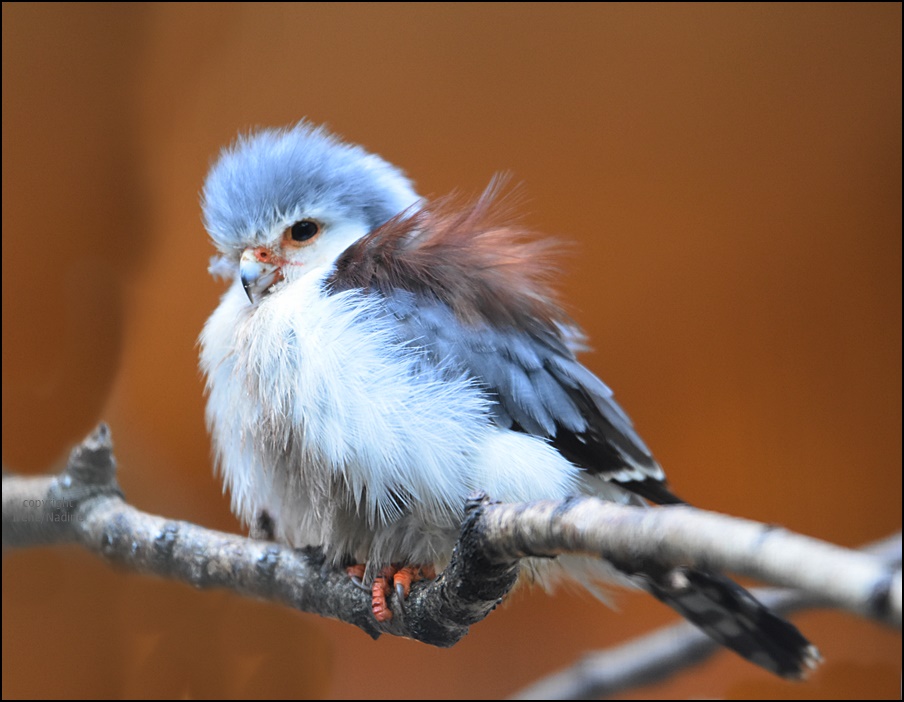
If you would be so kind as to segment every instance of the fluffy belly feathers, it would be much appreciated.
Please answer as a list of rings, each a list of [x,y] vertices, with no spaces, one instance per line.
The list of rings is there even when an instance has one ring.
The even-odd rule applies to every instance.
[[[237,282],[229,289],[201,335],[202,368],[207,376],[208,399],[207,414],[219,466],[232,497],[233,510],[246,523],[252,523],[264,509],[273,520],[276,539],[297,546],[321,546],[334,561],[442,563],[447,560],[457,536],[466,497],[479,489],[496,499],[511,501],[561,497],[574,491],[579,471],[542,440],[493,426],[485,392],[455,368],[434,365],[415,345],[399,343],[379,303],[350,291],[328,296],[321,290],[322,271],[311,271],[304,286],[278,287],[255,307],[251,307]]]

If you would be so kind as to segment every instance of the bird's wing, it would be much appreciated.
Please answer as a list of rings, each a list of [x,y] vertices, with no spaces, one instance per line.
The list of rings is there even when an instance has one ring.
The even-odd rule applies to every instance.
[[[400,336],[406,342],[425,350],[436,364],[448,364],[467,373],[485,388],[493,403],[493,419],[499,426],[529,433],[547,439],[568,459],[592,473],[636,487],[639,494],[648,487],[650,499],[669,501],[667,497],[653,492],[654,485],[663,482],[663,473],[609,388],[577,360],[569,342],[570,328],[535,328],[530,331],[462,323],[446,303],[399,289],[384,297],[386,307],[396,320]]]
[[[510,224],[496,224],[500,214],[494,185],[479,200],[469,205],[446,201],[395,218],[344,251],[327,283],[332,290],[358,289],[381,296],[401,340],[425,351],[432,361],[465,372],[484,388],[493,402],[494,421],[500,426],[547,438],[565,457],[589,472],[620,483],[643,497],[662,503],[679,501],[665,488],[663,472],[606,385],[574,357],[582,336],[547,291],[551,243],[528,238],[523,230]]]
[[[327,284],[336,290],[354,289],[379,296],[402,341],[421,349],[432,362],[455,372],[465,372],[484,387],[493,402],[494,420],[498,425],[544,437],[572,462],[659,504],[681,502],[666,488],[663,472],[606,386],[574,357],[581,336],[546,291],[538,261],[548,260],[541,245],[519,242],[518,230],[489,223],[492,190],[468,209],[447,211],[436,206],[391,220],[349,248],[339,259]],[[819,660],[818,653],[793,625],[776,616],[739,586],[720,574],[696,569],[669,569],[659,572],[645,563],[639,569],[630,564],[612,564],[718,641],[769,670],[788,677],[800,677]]]

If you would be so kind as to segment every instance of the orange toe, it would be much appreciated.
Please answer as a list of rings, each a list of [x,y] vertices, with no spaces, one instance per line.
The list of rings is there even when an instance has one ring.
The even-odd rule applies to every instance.
[[[385,566],[374,580],[371,591],[372,599],[372,610],[377,621],[381,623],[391,621],[393,617],[388,601],[394,590],[401,600],[408,597],[411,584],[421,580],[434,578],[436,574],[433,565],[397,567],[398,565]]]
[[[394,577],[394,568],[391,566],[386,566],[375,578],[372,587],[372,609],[375,619],[379,622],[388,622],[394,617],[388,603],[388,598],[392,590],[390,579]]]
[[[436,575],[434,566],[430,565],[422,566],[406,566],[398,570],[393,576],[393,583],[396,591],[401,595],[403,599],[408,597],[411,584],[421,580],[434,578]]]

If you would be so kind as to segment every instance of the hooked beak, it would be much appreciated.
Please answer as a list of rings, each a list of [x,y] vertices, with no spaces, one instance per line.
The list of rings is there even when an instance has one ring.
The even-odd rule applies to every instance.
[[[281,262],[271,250],[265,247],[246,248],[240,257],[239,272],[241,281],[247,296],[252,304],[277,281],[282,279]]]

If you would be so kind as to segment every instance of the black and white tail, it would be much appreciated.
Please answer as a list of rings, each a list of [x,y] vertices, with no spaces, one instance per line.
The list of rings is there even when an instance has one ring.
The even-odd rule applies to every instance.
[[[751,593],[724,575],[695,569],[679,568],[668,571],[658,578],[643,577],[650,592],[719,643],[767,670],[785,678],[801,679],[819,664],[821,657],[817,648],[808,641],[794,625],[777,615],[753,597]]]

